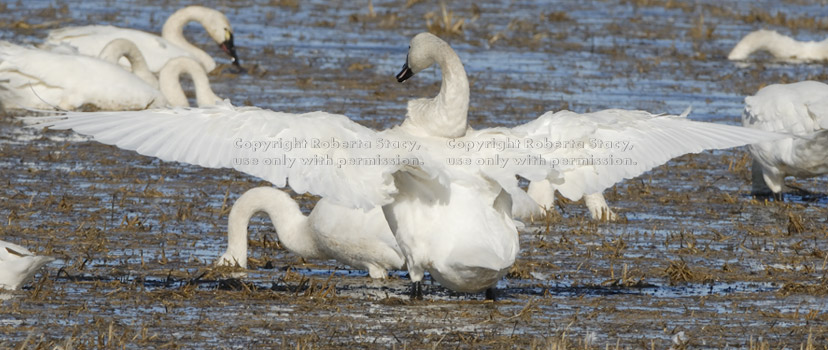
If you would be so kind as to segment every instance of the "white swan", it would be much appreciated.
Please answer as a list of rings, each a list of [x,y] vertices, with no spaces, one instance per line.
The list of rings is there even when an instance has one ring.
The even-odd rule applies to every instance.
[[[115,64],[93,57],[20,46],[0,40],[0,80],[9,80],[4,89],[0,89],[0,101],[5,109],[27,108],[32,109],[52,109],[56,107],[65,110],[74,110],[86,104],[93,105],[101,109],[117,110],[124,109],[141,109],[165,106],[167,101],[159,90],[151,86],[137,76]],[[110,49],[118,49],[123,47],[115,46]]]
[[[180,79],[183,74],[189,75],[193,82],[197,105],[201,107],[211,106],[223,100],[214,93],[210,85],[206,70],[197,61],[188,57],[178,57],[168,60],[159,73],[160,78],[156,78],[147,66],[143,55],[134,43],[126,39],[115,39],[104,47],[99,56],[100,58],[112,63],[117,63],[121,57],[127,57],[131,63],[131,69],[133,73],[150,85],[159,89],[167,101],[167,105],[173,107],[189,107],[189,103],[180,83]]]
[[[142,31],[111,26],[95,25],[63,28],[50,31],[46,40],[47,44],[67,43],[77,48],[80,53],[91,56],[96,56],[106,44],[115,39],[124,38],[134,42],[147,59],[148,65],[153,72],[159,72],[170,59],[183,56],[195,59],[209,72],[215,69],[216,64],[212,57],[201,49],[188,42],[183,34],[183,28],[189,21],[198,21],[205,29],[211,38],[218,43],[223,50],[232,57],[232,63],[238,66],[239,62],[234,45],[232,28],[226,16],[219,11],[201,6],[188,6],[173,13],[164,24],[161,37]],[[126,66],[127,61],[120,62]]]
[[[180,83],[180,79],[183,74],[189,75],[193,82],[197,105],[201,107],[211,106],[223,100],[214,93],[210,85],[206,70],[197,61],[188,57],[178,57],[170,59],[159,72],[160,80],[149,69],[143,55],[134,43],[126,39],[115,39],[105,46],[98,57],[112,63],[117,63],[121,57],[127,58],[131,64],[131,69],[133,73],[154,88],[159,89],[167,101],[167,105],[173,107],[189,107],[189,103]]]
[[[185,107],[190,105],[180,84],[181,74],[188,74],[194,82],[197,104],[202,107],[211,106],[222,100],[211,90],[207,74],[198,62],[188,57],[179,57],[169,60],[157,80],[145,67],[142,55],[130,41],[123,39],[115,39],[99,55],[106,60],[63,52],[24,47],[0,41],[0,81],[8,80],[0,90],[0,101],[5,109],[51,109],[55,107],[66,110],[73,110],[85,105],[93,105],[100,109],[111,110],[138,109],[168,107]],[[112,62],[123,56],[133,62],[133,74]]]
[[[767,51],[776,58],[790,60],[823,60],[828,59],[828,39],[819,42],[813,41],[802,42],[781,34],[775,31],[762,29],[755,31],[747,35],[732,49],[728,56],[728,60],[744,60],[754,52],[763,50]]]
[[[159,89],[159,83],[158,79],[149,68],[145,58],[137,46],[133,42],[122,38],[111,40],[100,52],[98,58],[111,63],[118,63],[121,58],[125,58],[130,64],[129,70],[153,88]]]
[[[37,256],[25,248],[15,244],[3,241],[0,241],[0,289],[15,290],[36,274],[39,269],[46,264],[54,260],[54,258],[43,256]]]
[[[210,86],[209,79],[205,70],[193,59],[186,57],[178,57],[170,60],[163,67],[159,75],[160,91],[166,99],[170,107],[188,107],[189,103],[180,82],[181,76],[185,74],[191,77],[195,91],[196,102],[199,107],[203,107],[212,106],[222,101],[222,98],[216,95]]]
[[[432,34],[422,33],[412,38],[407,61],[397,79],[402,81],[436,63],[441,67],[444,82],[436,98],[411,101],[405,121],[398,127],[379,132],[363,127],[344,116],[318,112],[297,115],[247,107],[238,108],[225,104],[210,108],[118,112],[68,113],[62,116],[35,118],[39,126],[74,130],[98,141],[170,161],[180,161],[208,167],[229,167],[267,180],[279,187],[289,184],[298,193],[311,192],[341,205],[370,209],[380,205],[397,240],[413,283],[412,296],[421,297],[420,283],[426,270],[441,284],[462,293],[491,289],[512,265],[519,250],[517,228],[511,217],[512,203],[522,203],[529,197],[518,185],[516,175],[532,181],[548,179],[562,195],[572,199],[600,191],[625,178],[634,177],[681,154],[713,148],[731,147],[768,139],[772,133],[731,126],[696,122],[675,116],[658,116],[640,111],[609,110],[584,114],[569,112],[546,113],[534,121],[509,129],[468,130],[466,113],[468,95],[467,80],[462,63],[449,45]],[[614,143],[628,142],[634,146],[619,154],[615,149],[583,147],[554,147],[559,142],[582,143],[591,139]],[[497,147],[517,142],[530,147]]]
[[[753,96],[745,97],[745,107],[742,117],[743,126],[768,131],[785,132],[798,136],[752,144],[749,148],[754,159],[752,171],[752,186],[754,194],[765,195],[772,194],[780,199],[785,188],[784,181],[785,176],[812,177],[828,173],[828,84],[812,81],[805,81],[791,84],[775,84],[762,88]]]
[[[247,226],[250,218],[258,212],[264,212],[268,214],[275,228],[280,242],[288,250],[304,258],[333,259],[359,269],[368,270],[371,277],[379,279],[387,277],[388,269],[401,269],[405,263],[395,239],[386,222],[381,209],[377,208],[366,211],[341,206],[322,198],[307,217],[302,214],[297,203],[288,195],[282,191],[271,187],[258,187],[246,191],[234,204],[228,217],[228,249],[217,261],[217,265],[238,265],[247,269]]]

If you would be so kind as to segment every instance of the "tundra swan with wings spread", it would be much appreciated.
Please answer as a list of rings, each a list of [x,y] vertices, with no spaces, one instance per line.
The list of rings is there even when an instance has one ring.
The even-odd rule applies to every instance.
[[[625,178],[634,177],[677,156],[707,149],[732,147],[767,139],[775,134],[739,127],[696,122],[677,116],[659,116],[639,111],[610,110],[584,114],[565,111],[545,114],[535,120],[513,128],[469,129],[467,122],[468,100],[446,97],[464,90],[468,99],[468,82],[461,60],[446,42],[426,32],[412,38],[405,65],[397,78],[401,82],[436,63],[441,67],[443,81],[438,96],[410,101],[406,118],[400,126],[378,132],[362,126],[344,116],[321,112],[295,114],[224,104],[211,108],[178,109],[125,112],[72,113],[40,119],[40,125],[56,129],[72,129],[95,140],[168,161],[176,161],[214,168],[232,168],[266,180],[279,187],[288,185],[298,193],[309,192],[350,207],[369,209],[380,205],[403,254],[413,283],[412,297],[421,297],[420,282],[427,270],[440,284],[459,292],[478,292],[492,288],[512,265],[519,250],[517,229],[511,214],[511,205],[531,200],[518,186],[517,175],[533,181],[550,180],[565,197],[579,197],[586,193],[596,193]],[[584,147],[555,147],[556,142],[575,142],[592,138],[612,142],[627,142],[632,145],[623,155],[624,162],[609,161],[612,149]],[[474,153],[459,144],[502,145],[516,140],[531,147],[479,147]]]

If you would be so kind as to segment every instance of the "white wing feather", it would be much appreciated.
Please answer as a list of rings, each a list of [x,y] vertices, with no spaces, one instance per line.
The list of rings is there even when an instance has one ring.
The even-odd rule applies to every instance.
[[[311,192],[343,204],[364,208],[390,203],[396,191],[391,174],[398,171],[418,171],[430,177],[436,177],[441,185],[448,187],[451,182],[463,182],[483,187],[490,178],[513,196],[513,202],[523,205],[528,201],[526,193],[519,188],[516,175],[532,180],[548,179],[566,198],[577,199],[587,193],[597,193],[623,179],[634,177],[679,155],[710,149],[727,148],[786,136],[739,127],[691,121],[679,116],[659,116],[639,111],[609,110],[594,113],[580,114],[567,111],[545,114],[533,121],[511,129],[495,128],[468,132],[466,136],[454,139],[412,136],[397,129],[377,132],[356,124],[344,116],[318,112],[297,115],[252,108],[234,108],[228,104],[212,108],[160,110],[130,112],[69,113],[59,118],[43,119],[41,125],[57,129],[72,129],[102,142],[168,161],[178,161],[214,168],[221,167],[232,168],[262,178],[280,187],[288,184],[297,192]],[[290,150],[278,149],[267,151],[241,146],[238,142],[329,139],[344,143],[367,142],[374,145],[382,138],[397,141],[416,141],[419,149],[359,147],[312,148],[310,144]],[[416,158],[418,162],[414,167],[399,163],[339,165],[337,160],[383,158],[392,160],[398,157]],[[570,147],[534,147],[498,148],[496,142],[514,142],[525,146],[528,139],[530,145],[547,145],[549,141],[571,142]],[[294,159],[293,165],[262,165],[262,159]],[[301,161],[320,158],[332,158],[336,164],[305,164]],[[449,158],[473,158],[472,163],[452,167]],[[627,147],[620,149],[593,147],[595,140]],[[528,157],[542,157],[545,163],[517,163]],[[459,143],[483,145],[472,150],[455,146]],[[238,162],[245,159],[260,159],[258,164]],[[621,160],[623,164],[605,163],[601,159]],[[486,162],[496,158],[505,159],[507,163]]]
[[[362,208],[368,208],[390,202],[395,190],[391,174],[403,166],[395,163],[373,165],[368,168],[358,165],[338,164],[339,160],[382,158],[391,159],[398,155],[394,149],[358,148],[343,148],[344,143],[357,141],[373,143],[380,137],[388,138],[394,135],[383,135],[354,123],[345,116],[319,112],[300,114],[289,114],[253,108],[237,108],[227,105],[212,108],[152,110],[133,112],[68,113],[60,117],[34,118],[42,126],[58,129],[71,129],[79,133],[90,136],[97,141],[168,161],[178,161],[213,168],[232,168],[266,180],[282,188],[288,183],[298,193],[309,192],[343,203]],[[307,144],[287,151],[283,148],[264,150],[264,142],[272,145],[272,141],[306,140]],[[312,148],[313,139],[324,141],[328,138],[341,142],[340,147]],[[309,163],[317,157],[332,159],[331,163]],[[266,163],[269,158],[279,162]]]
[[[559,140],[562,147],[547,147],[521,151],[542,155],[547,162],[546,166],[553,166],[546,176],[561,194],[573,200],[580,199],[584,194],[597,193],[624,179],[632,178],[683,154],[700,152],[704,150],[735,147],[763,140],[782,138],[786,136],[734,126],[691,121],[683,117],[667,115],[654,115],[647,112],[611,109],[592,113],[580,114],[568,111],[549,112],[530,122],[510,129],[511,137],[536,140],[536,144],[545,145]],[[520,175],[535,181],[539,173],[520,168]],[[599,147],[610,144],[613,148]]]

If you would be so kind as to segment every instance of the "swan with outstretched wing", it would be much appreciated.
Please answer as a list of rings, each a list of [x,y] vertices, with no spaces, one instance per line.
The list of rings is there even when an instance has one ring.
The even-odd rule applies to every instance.
[[[403,254],[413,283],[412,297],[421,297],[421,280],[427,270],[440,284],[460,292],[489,291],[513,264],[519,249],[516,224],[512,218],[512,204],[527,202],[529,196],[518,187],[517,175],[533,181],[549,181],[567,198],[600,191],[625,178],[634,177],[677,156],[706,149],[734,147],[777,136],[771,133],[732,126],[695,122],[679,116],[655,115],[638,111],[611,110],[585,114],[569,112],[548,113],[519,127],[472,130],[467,126],[468,83],[462,63],[446,42],[426,32],[411,39],[409,54],[398,81],[405,80],[436,63],[442,70],[443,80],[440,92],[435,98],[410,101],[406,120],[399,126],[381,132],[368,129],[343,116],[321,112],[291,114],[250,107],[234,107],[227,104],[211,108],[160,110],[133,112],[72,113],[40,120],[40,125],[56,129],[72,129],[95,140],[154,157],[204,166],[232,168],[267,180],[280,187],[288,185],[299,193],[309,192],[349,207],[369,209],[380,205]],[[626,151],[597,147],[557,147],[556,141],[586,141],[592,139],[631,145]],[[516,141],[530,144],[526,147],[481,147],[471,150],[457,144],[497,144]],[[629,158],[620,163],[603,159]],[[530,157],[537,162],[517,162]]]

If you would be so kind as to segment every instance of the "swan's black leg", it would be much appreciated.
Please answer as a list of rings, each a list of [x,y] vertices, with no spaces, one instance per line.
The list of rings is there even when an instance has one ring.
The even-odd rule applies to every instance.
[[[410,293],[411,300],[423,300],[422,284],[421,281],[416,281],[418,282],[413,282],[411,286],[411,295]]]
[[[496,301],[497,296],[497,292],[496,287],[492,287],[485,290],[485,299],[488,300]]]
[[[775,201],[780,202],[784,202],[784,193],[780,191],[781,192],[775,193],[773,193],[772,196],[774,200]]]

